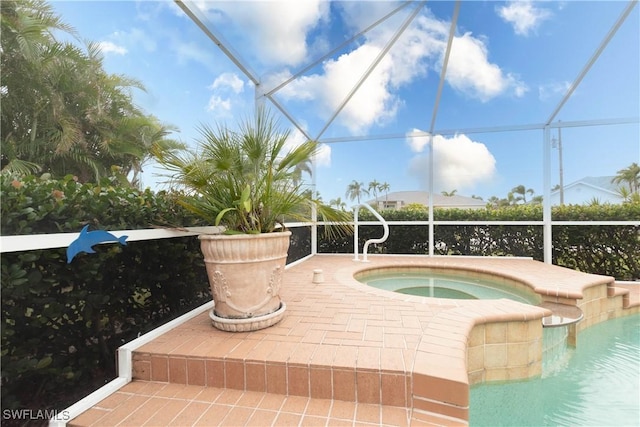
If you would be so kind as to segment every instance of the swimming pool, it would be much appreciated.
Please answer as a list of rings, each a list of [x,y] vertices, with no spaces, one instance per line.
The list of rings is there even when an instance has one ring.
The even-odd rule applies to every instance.
[[[475,426],[578,426],[637,426],[640,422],[640,315],[632,315],[607,321],[588,328],[579,335],[577,349],[569,349],[570,357],[564,359],[561,366],[557,366],[538,378],[521,381],[479,384],[471,388],[470,399],[470,425]]]
[[[529,288],[522,284],[499,277],[466,270],[445,270],[429,268],[404,268],[395,267],[391,268],[367,270],[357,273],[354,277],[359,281],[373,287],[405,294],[428,297],[454,299],[495,299],[506,298],[528,304],[536,304],[540,303],[540,297]]]

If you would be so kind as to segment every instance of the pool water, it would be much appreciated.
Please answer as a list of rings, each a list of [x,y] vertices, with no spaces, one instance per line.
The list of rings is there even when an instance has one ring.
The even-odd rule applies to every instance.
[[[546,368],[540,378],[496,384],[480,384],[472,387],[470,397],[470,426],[640,426],[640,314],[607,321],[593,326],[579,334],[577,349],[570,349],[570,357],[561,359],[560,366]]]
[[[460,299],[477,299],[479,298],[469,293],[454,289],[436,286],[429,287],[425,286],[418,286],[414,287],[403,288],[395,290],[395,292],[411,295],[422,296],[430,296],[439,298]]]
[[[386,272],[363,272],[356,275],[356,279],[361,282],[373,287],[405,294],[429,297],[455,299],[495,299],[506,298],[529,304],[539,304],[539,297],[531,290],[527,290],[522,287],[515,287],[485,278],[453,273],[434,271],[429,269],[404,271],[396,269]]]

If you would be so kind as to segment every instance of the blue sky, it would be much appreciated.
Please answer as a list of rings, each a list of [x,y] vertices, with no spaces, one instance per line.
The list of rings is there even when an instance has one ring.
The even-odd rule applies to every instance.
[[[342,47],[275,92],[274,96],[308,136],[323,142],[316,170],[317,189],[325,201],[338,197],[344,200],[347,186],[352,180],[388,182],[392,191],[427,189],[428,138],[415,136],[430,129],[447,38],[454,9],[454,2],[436,1],[426,3],[385,55],[381,55],[415,8],[409,4],[368,32],[354,36],[401,5],[397,2],[375,1],[332,2],[310,0],[289,2],[255,1],[216,2],[200,1],[190,2],[260,80],[261,93],[271,90],[343,43]],[[521,184],[543,194],[543,133],[539,130],[476,133],[469,130],[545,123],[628,4],[622,1],[527,2],[462,1],[448,67],[434,128],[434,192],[457,190],[459,195],[503,198],[512,187]],[[255,86],[172,1],[53,1],[55,11],[85,39],[101,43],[106,71],[136,78],[144,83],[148,92],[134,92],[135,100],[144,110],[181,129],[174,137],[192,145],[200,123],[226,122],[231,125],[254,112]],[[637,4],[554,121],[572,122],[640,116],[640,8]],[[562,129],[564,185],[586,176],[612,175],[634,162],[640,162],[640,128],[635,124],[573,127]],[[378,58],[376,67],[332,122],[326,125],[358,81]],[[151,163],[144,171],[146,185],[158,188],[157,172]],[[552,150],[552,186],[559,182],[558,150]],[[306,137],[292,125],[292,144]],[[284,117],[282,127],[291,126]],[[344,137],[348,142],[333,142]]]

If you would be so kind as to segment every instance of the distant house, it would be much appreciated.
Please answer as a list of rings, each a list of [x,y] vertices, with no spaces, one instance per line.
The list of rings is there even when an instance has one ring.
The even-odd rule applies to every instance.
[[[399,191],[381,195],[374,199],[367,201],[368,204],[379,209],[400,209],[411,204],[423,204],[426,208],[429,204],[429,193],[424,191]],[[486,208],[486,202],[482,200],[458,195],[446,196],[439,194],[435,194],[433,201],[434,207],[441,208],[477,209]]]
[[[589,204],[596,199],[600,203],[606,203],[617,204],[622,202],[622,198],[618,192],[619,188],[623,184],[611,183],[615,176],[602,176],[600,177],[585,177],[581,179],[564,186],[563,193],[563,201],[565,205],[572,204]],[[557,189],[551,192],[551,205],[560,205],[560,190]]]

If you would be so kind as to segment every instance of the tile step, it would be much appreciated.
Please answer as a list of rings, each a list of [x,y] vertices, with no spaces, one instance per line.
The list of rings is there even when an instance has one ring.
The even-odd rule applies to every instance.
[[[190,356],[141,353],[133,353],[133,380],[167,383],[245,391],[262,392],[284,395],[337,400],[402,407],[411,406],[412,374],[400,370],[366,369],[345,366],[305,365],[291,363],[223,358],[203,358]]]
[[[377,404],[371,404],[268,393],[147,381],[133,381],[68,423],[69,427],[122,426],[217,426],[222,425],[239,426],[324,425],[401,426],[411,424],[411,409]]]

